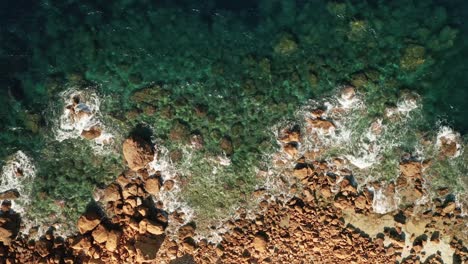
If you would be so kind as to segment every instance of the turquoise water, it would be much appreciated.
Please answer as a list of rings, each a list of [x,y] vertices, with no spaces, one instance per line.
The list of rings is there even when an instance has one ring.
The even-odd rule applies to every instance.
[[[47,212],[63,210],[50,203],[64,200],[66,212],[72,215],[89,201],[94,186],[106,184],[123,169],[119,143],[139,124],[149,127],[154,141],[165,145],[177,161],[181,146],[189,144],[192,136],[200,136],[203,140],[203,155],[218,155],[224,152],[232,161],[233,167],[219,183],[228,190],[240,185],[242,191],[249,192],[255,183],[252,166],[261,166],[262,156],[275,148],[270,127],[288,118],[307,100],[331,94],[339,85],[350,84],[366,95],[370,113],[378,117],[387,106],[394,105],[402,91],[411,90],[422,94],[425,117],[422,128],[433,131],[440,120],[464,134],[468,131],[468,79],[466,58],[468,54],[468,27],[464,20],[468,15],[467,6],[464,1],[255,1],[178,1],[15,1],[7,0],[0,3],[1,32],[0,57],[0,143],[0,165],[4,165],[10,156],[20,149],[32,157],[37,166],[37,178],[32,195],[41,203],[34,207]],[[115,136],[115,148],[105,155],[95,152],[85,140],[78,138],[57,141],[54,132],[64,104],[61,93],[67,90],[86,90],[93,90],[101,100],[100,112],[102,121]],[[203,175],[205,167],[193,168]]]

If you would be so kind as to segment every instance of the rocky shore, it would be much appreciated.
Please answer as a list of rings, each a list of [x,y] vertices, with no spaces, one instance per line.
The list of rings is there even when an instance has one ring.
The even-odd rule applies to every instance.
[[[284,167],[282,180],[290,195],[274,195],[265,189],[259,189],[253,193],[251,198],[259,202],[255,210],[238,209],[237,218],[227,221],[222,225],[227,231],[220,233],[221,243],[215,244],[197,236],[197,222],[184,223],[182,212],[166,213],[162,202],[155,199],[161,188],[169,188],[160,175],[165,172],[149,173],[146,165],[152,161],[154,154],[150,143],[136,137],[128,138],[123,144],[123,152],[129,169],[118,176],[113,183],[95,193],[94,200],[77,222],[79,233],[69,237],[55,236],[53,226],[39,239],[33,240],[26,234],[19,232],[20,215],[12,210],[8,200],[3,200],[0,217],[0,263],[464,263],[468,263],[467,232],[468,215],[462,213],[466,208],[450,194],[448,190],[441,189],[436,197],[429,197],[425,203],[418,203],[426,194],[424,171],[431,163],[405,158],[400,162],[399,175],[394,182],[369,182],[359,186],[343,158],[334,158],[327,161],[318,159],[315,151],[304,153],[298,150],[304,137],[296,126],[282,129],[278,139],[282,145],[282,155],[287,155],[291,164],[278,160],[276,165]],[[326,118],[322,111],[315,109],[310,116],[305,133],[327,133],[335,128],[334,122]],[[455,155],[456,144],[445,137],[441,145],[441,155]],[[354,97],[354,92],[345,90],[344,97]],[[388,211],[378,209],[385,206],[390,207]],[[397,192],[401,201],[394,201]],[[178,228],[167,228],[170,224]]]

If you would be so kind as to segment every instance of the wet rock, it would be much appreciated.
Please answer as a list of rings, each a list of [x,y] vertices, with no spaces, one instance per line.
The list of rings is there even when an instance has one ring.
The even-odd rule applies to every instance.
[[[311,128],[320,130],[326,133],[329,133],[335,129],[335,125],[331,122],[327,120],[319,119],[308,119],[308,124],[309,124]]]
[[[296,157],[298,154],[298,148],[297,150],[298,144],[296,143],[288,143],[283,146],[283,151],[292,157]]]
[[[102,130],[100,127],[96,126],[93,126],[90,128],[82,131],[81,134],[82,137],[87,139],[90,140],[97,138],[102,135]]]
[[[153,150],[150,144],[141,139],[137,138],[129,138],[124,141],[123,146],[123,154],[126,161],[130,169],[136,171],[145,168],[147,164],[153,160],[153,154],[154,156]]]
[[[341,91],[341,95],[340,95],[342,99],[346,100],[350,100],[354,98],[356,94],[355,89],[353,86],[348,86],[350,85],[343,87]]]
[[[2,213],[8,213],[11,209],[12,204],[10,200],[4,200],[1,204],[1,208],[0,208]]]
[[[195,233],[195,227],[192,225],[190,223],[179,228],[178,234],[179,238],[180,239],[184,239],[189,237],[193,237]]]
[[[297,125],[291,128],[287,129],[281,132],[280,138],[279,140],[284,143],[296,142],[300,142],[301,140],[300,127]]]
[[[438,138],[438,142],[439,152],[441,157],[456,157],[460,150],[460,146],[461,146],[458,141],[460,140],[457,135],[450,135],[448,136],[442,136]]]
[[[171,191],[175,184],[176,183],[172,180],[167,180],[163,183],[163,186],[166,190]]]
[[[5,200],[5,199],[9,200],[13,200],[19,198],[20,196],[20,194],[18,190],[16,189],[11,189],[0,193],[0,200]]]

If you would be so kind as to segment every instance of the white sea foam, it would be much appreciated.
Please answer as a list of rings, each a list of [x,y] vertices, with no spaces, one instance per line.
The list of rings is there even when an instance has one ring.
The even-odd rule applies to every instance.
[[[100,136],[91,140],[94,142],[93,146],[97,150],[101,149],[112,142],[114,137],[109,131],[105,131],[105,126],[101,120],[101,114],[100,109],[101,101],[97,94],[90,89],[79,90],[72,88],[61,93],[60,95],[63,101],[64,108],[62,113],[59,118],[58,123],[54,130],[55,138],[56,140],[61,141],[72,138],[81,138],[83,131],[88,131],[98,127],[101,131]],[[74,98],[79,98],[79,103],[74,102]]]
[[[21,151],[17,151],[14,155],[12,155],[3,167],[1,171],[0,186],[0,192],[4,192],[8,190],[15,189],[20,193],[20,197],[12,202],[12,209],[20,213],[24,213],[24,206],[30,203],[30,196],[31,192],[32,184],[36,176],[36,168],[31,158]]]
[[[397,103],[397,108],[398,112],[402,113],[402,114],[406,115],[412,111],[419,107],[419,105],[417,100],[415,97],[405,96]]]
[[[384,192],[386,185],[384,185],[379,188],[369,187],[368,189],[374,193],[373,198],[372,207],[374,212],[380,214],[384,214],[397,210],[399,201],[398,197],[396,193],[392,196],[387,196]]]
[[[183,222],[182,224],[169,222],[168,232],[175,234],[177,229],[182,225],[188,223],[193,219],[194,213],[193,209],[184,202],[182,201],[180,193],[181,193],[181,188],[179,180],[178,180],[181,174],[181,169],[174,166],[170,158],[168,149],[160,145],[156,147],[153,161],[148,164],[148,172],[153,173],[160,172],[163,182],[170,180],[174,181],[174,186],[169,190],[162,187],[155,198],[163,203],[163,210],[170,214],[177,212],[184,214]],[[183,148],[184,157],[190,157],[190,152]]]
[[[450,127],[444,126],[442,126],[439,130],[437,135],[436,142],[436,148],[441,149],[444,142],[443,142],[444,140],[446,144],[455,143],[457,151],[455,153],[452,157],[453,158],[460,156],[462,151],[461,147],[460,140],[461,137],[459,133],[453,131]]]

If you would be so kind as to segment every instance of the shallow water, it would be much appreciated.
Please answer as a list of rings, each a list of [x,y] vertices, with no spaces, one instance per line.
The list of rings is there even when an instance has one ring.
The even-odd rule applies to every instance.
[[[0,55],[0,159],[3,166],[16,151],[23,151],[34,160],[40,184],[33,185],[33,195],[44,202],[36,207],[56,215],[76,215],[74,208],[82,209],[90,199],[94,186],[104,185],[122,170],[120,151],[121,140],[129,135],[138,124],[151,128],[151,140],[167,148],[172,158],[183,164],[189,157],[180,152],[181,147],[202,142],[202,154],[207,160],[227,154],[232,164],[223,174],[218,184],[229,190],[240,187],[243,192],[250,192],[256,183],[253,171],[265,165],[262,160],[277,147],[270,128],[293,117],[295,112],[310,99],[319,99],[330,94],[342,85],[354,85],[364,96],[368,113],[375,117],[381,116],[386,107],[397,106],[399,96],[406,90],[418,92],[422,98],[424,120],[414,120],[422,129],[437,132],[439,125],[448,125],[465,135],[468,131],[468,67],[466,61],[468,53],[468,27],[464,21],[468,14],[467,4],[463,1],[340,1],[203,1],[119,1],[6,1],[0,3],[1,34]],[[80,138],[81,131],[67,123],[64,107],[70,90],[90,92],[99,102],[95,119],[112,138],[109,144],[93,143]],[[196,179],[213,168],[194,165],[192,178]],[[194,202],[199,198],[189,194]]]

